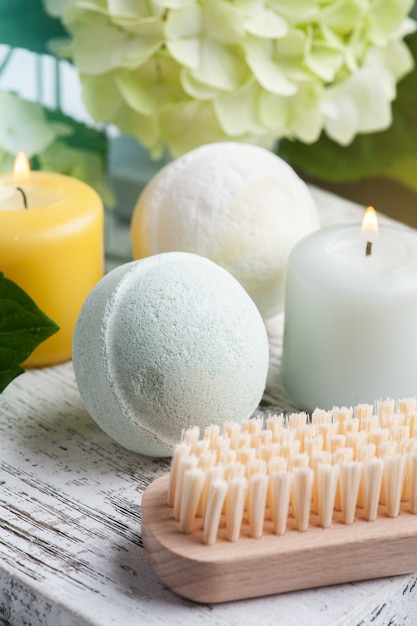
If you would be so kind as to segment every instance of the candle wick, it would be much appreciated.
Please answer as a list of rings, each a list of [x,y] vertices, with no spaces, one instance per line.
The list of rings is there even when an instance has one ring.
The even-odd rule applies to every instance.
[[[366,244],[366,250],[365,254],[366,256],[370,256],[372,252],[372,242],[368,241]]]
[[[17,190],[21,193],[23,201],[24,208],[27,209],[28,207],[27,198],[26,194],[22,188],[18,186],[17,185],[16,190]]]

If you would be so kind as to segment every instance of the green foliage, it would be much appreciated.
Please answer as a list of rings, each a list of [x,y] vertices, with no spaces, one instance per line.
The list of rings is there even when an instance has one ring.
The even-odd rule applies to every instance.
[[[46,14],[41,0],[0,0],[0,43],[15,47],[24,48],[33,52],[41,54],[48,53],[48,43],[49,39],[67,37],[67,33],[59,19],[53,18]]]
[[[105,160],[107,153],[107,139],[105,133],[90,127],[83,123],[75,120],[59,110],[55,110],[45,109],[46,118],[51,122],[61,124],[69,127],[71,131],[64,139],[65,143],[72,148],[77,149],[88,150],[95,153],[101,154]]]
[[[21,364],[33,351],[38,345],[59,330],[59,326],[40,310],[34,302],[20,287],[0,273],[0,393],[16,377],[24,371]]]
[[[60,137],[47,148],[43,153],[32,160],[32,168],[50,171],[55,171],[78,179],[92,186],[101,197],[106,207],[111,208],[116,204],[113,192],[107,181],[107,171],[108,141],[105,132],[95,129],[75,120],[58,110],[45,109],[46,118],[51,125],[60,125],[68,128],[71,132]]]

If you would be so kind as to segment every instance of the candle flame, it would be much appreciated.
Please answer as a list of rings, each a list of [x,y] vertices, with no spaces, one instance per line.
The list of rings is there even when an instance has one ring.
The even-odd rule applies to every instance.
[[[25,181],[30,181],[30,168],[29,161],[26,155],[21,151],[16,157],[14,164],[14,168],[13,173],[14,180]]]
[[[371,205],[366,210],[363,218],[362,225],[362,233],[366,235],[369,234],[378,234],[378,221],[377,214],[375,210]]]

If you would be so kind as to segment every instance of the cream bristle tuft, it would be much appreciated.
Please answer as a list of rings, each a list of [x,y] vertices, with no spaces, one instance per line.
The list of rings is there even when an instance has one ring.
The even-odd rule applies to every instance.
[[[203,540],[205,544],[210,545],[214,544],[216,540],[223,506],[228,490],[228,484],[225,480],[219,479],[214,479],[210,488],[204,521],[204,525]]]
[[[360,404],[355,407],[354,412],[354,416],[358,418],[361,421],[371,416],[373,412],[373,405],[367,404]]]
[[[332,522],[334,505],[339,474],[339,465],[328,465],[318,464],[318,474],[317,478],[318,482],[318,500],[319,522],[322,527],[326,528],[330,526]]]
[[[186,428],[182,433],[180,442],[174,450],[168,484],[167,501],[182,533],[191,533],[203,526],[204,542],[210,544],[216,542],[219,526],[227,541],[237,541],[241,534],[259,539],[265,532],[281,535],[288,532],[288,519],[292,517],[291,530],[306,531],[310,523],[319,523],[324,529],[333,524],[353,524],[355,519],[373,521],[379,516],[394,518],[406,511],[417,516],[417,398],[400,400],[397,405],[391,400],[362,405],[353,408],[333,407],[332,411],[314,410],[310,420],[305,412],[252,418],[242,423],[232,422],[220,426],[213,424],[205,428],[201,437],[199,427]]]
[[[261,431],[263,427],[263,420],[262,416],[257,418],[252,418],[248,420],[242,422],[241,427],[242,432],[248,433],[253,436],[253,434]]]
[[[303,412],[299,413],[293,413],[288,416],[288,423],[290,430],[296,430],[301,427],[306,425],[307,424],[307,420],[308,418],[307,413]]]
[[[346,436],[342,434],[336,434],[329,437],[328,445],[328,449],[329,449],[331,453],[334,453],[337,449],[345,447],[346,443]]]
[[[392,415],[394,413],[395,409],[395,401],[392,399],[387,399],[382,401],[378,400],[376,403],[376,410],[377,414],[380,418]]]
[[[180,457],[177,478],[177,482],[174,500],[174,519],[179,520],[180,518],[181,504],[183,492],[184,478],[185,472],[197,466],[198,460],[197,456],[191,455],[193,456]]]
[[[237,449],[236,454],[236,461],[246,465],[248,464],[256,458],[256,451],[255,449],[248,446],[244,446],[242,447]]]
[[[412,452],[408,458],[408,472],[409,480],[410,502],[410,512],[417,515],[417,452]]]
[[[206,472],[205,480],[203,488],[197,510],[197,515],[202,518],[204,518],[206,511],[207,503],[212,483],[217,480],[224,480],[225,468],[221,466],[211,466]]]
[[[332,455],[329,450],[325,450],[314,454],[311,458],[311,467],[313,471],[313,480],[312,503],[312,509],[314,513],[318,514],[318,480],[317,482],[318,466],[320,464],[332,464]]]
[[[406,398],[404,399],[400,399],[397,404],[398,404],[398,411],[404,413],[407,417],[417,409],[417,398]]]
[[[304,532],[308,529],[310,509],[311,499],[312,494],[314,473],[311,468],[295,468],[293,471],[293,492],[292,499],[294,510],[294,515],[296,523],[296,528],[300,531]]]
[[[180,459],[190,454],[191,446],[185,443],[181,443],[176,446],[171,461],[171,465],[169,477],[168,494],[168,506],[173,507],[175,499],[175,495],[177,488],[179,467],[180,463]]]
[[[209,440],[211,448],[215,448],[217,440],[219,436],[220,430],[220,426],[216,424],[212,424],[208,426],[207,426],[204,431],[204,438]]]
[[[393,518],[399,516],[402,488],[404,479],[405,467],[405,457],[400,455],[396,455],[385,458],[384,463],[384,469],[383,478],[385,489],[385,493],[388,517]]]
[[[200,434],[200,430],[198,426],[194,426],[183,430],[182,433],[181,441],[187,444],[193,445],[195,443],[199,440]]]
[[[236,437],[237,437],[240,432],[240,424],[237,422],[232,422],[234,421],[230,422],[226,422],[223,426],[223,432],[224,436],[225,436],[232,440]]]
[[[250,536],[253,538],[259,538],[262,536],[264,523],[268,484],[268,475],[265,473],[254,473],[249,479],[249,485],[248,492],[249,496],[248,500],[249,512]]]
[[[343,463],[347,463],[353,461],[353,452],[352,448],[345,447],[341,447],[336,450],[333,455],[333,464],[339,466]],[[340,482],[339,480],[336,491],[335,506],[336,511],[340,511],[342,507],[341,501]]]
[[[345,461],[340,464],[339,473],[340,495],[340,508],[342,512],[342,519],[343,523],[348,525],[353,523],[354,520],[362,472],[362,464],[358,461]]]
[[[278,535],[282,535],[286,532],[293,478],[293,473],[286,471],[275,471],[270,476],[270,505],[274,531]]]
[[[225,504],[226,518],[226,535],[228,540],[233,542],[239,540],[243,517],[247,490],[247,479],[242,476],[231,478]]]
[[[315,409],[312,414],[311,420],[312,424],[319,424],[330,423],[332,420],[332,411],[328,411],[320,409]]]
[[[378,512],[378,506],[380,495],[384,465],[383,459],[373,458],[372,459],[364,462],[363,469],[363,505],[365,518],[369,521],[373,521],[376,519]]]
[[[192,531],[194,519],[196,515],[198,505],[205,481],[205,474],[203,470],[198,468],[193,468],[185,471],[183,481],[182,494],[179,521],[179,530],[184,533],[189,533]]]

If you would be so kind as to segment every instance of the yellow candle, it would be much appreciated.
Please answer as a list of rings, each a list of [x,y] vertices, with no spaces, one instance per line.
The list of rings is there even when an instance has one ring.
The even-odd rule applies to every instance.
[[[81,307],[88,294],[104,273],[103,214],[102,202],[94,190],[84,183],[70,177],[54,173],[24,172],[0,176],[0,271],[27,292],[39,307],[60,326],[60,330],[38,346],[23,365],[27,367],[49,365],[70,359],[72,355],[72,334]]]

